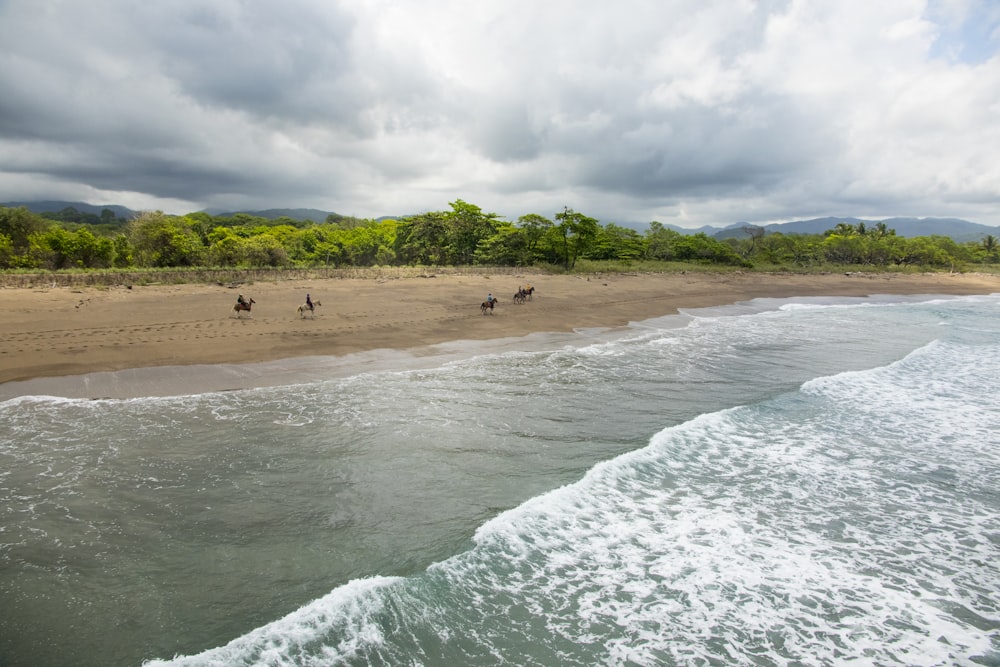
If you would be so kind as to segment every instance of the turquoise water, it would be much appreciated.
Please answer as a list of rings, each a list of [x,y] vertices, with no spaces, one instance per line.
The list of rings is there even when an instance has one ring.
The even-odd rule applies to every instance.
[[[1000,664],[1000,401],[1000,296],[980,297],[762,300],[639,323],[623,332],[588,331],[416,368],[364,373],[290,386],[173,397],[92,401],[27,397],[0,403],[0,663],[7,665],[547,665],[836,664],[907,665]]]

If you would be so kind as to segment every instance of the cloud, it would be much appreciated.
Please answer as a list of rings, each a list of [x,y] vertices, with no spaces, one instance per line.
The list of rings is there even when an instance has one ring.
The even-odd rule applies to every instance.
[[[528,212],[550,216],[568,206],[609,223],[661,221],[690,225],[779,220],[809,215],[934,215],[999,224],[1000,170],[990,149],[1000,144],[1000,15],[988,0],[885,0],[629,0],[625,2],[493,0],[474,3],[452,1],[322,0],[129,3],[122,0],[8,0],[0,4],[0,155],[0,199],[81,197],[96,203],[146,202],[183,212],[209,206],[259,208],[299,205],[370,217],[441,209],[459,197],[513,219]]]

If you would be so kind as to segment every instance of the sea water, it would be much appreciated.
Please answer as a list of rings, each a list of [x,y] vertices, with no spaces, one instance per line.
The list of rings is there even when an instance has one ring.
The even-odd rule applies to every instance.
[[[618,331],[583,331],[444,361],[268,388],[127,400],[74,400],[32,395],[0,403],[0,665],[1000,665],[1000,295],[985,296],[762,300],[646,321]]]

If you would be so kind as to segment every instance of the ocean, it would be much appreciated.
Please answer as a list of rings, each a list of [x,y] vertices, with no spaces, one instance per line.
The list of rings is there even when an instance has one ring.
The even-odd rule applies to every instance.
[[[462,344],[390,356],[393,363],[288,385],[172,396],[90,400],[27,395],[0,404],[0,665],[15,666],[486,665],[1000,665],[1000,295],[979,296],[762,299],[719,308],[692,310],[619,329]]]

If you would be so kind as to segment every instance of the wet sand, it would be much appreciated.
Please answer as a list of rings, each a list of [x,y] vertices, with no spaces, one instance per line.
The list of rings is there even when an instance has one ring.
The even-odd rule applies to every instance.
[[[532,274],[469,275],[442,273],[411,277],[294,280],[238,285],[199,284],[70,288],[0,288],[0,400],[36,394],[77,397],[159,395],[303,381],[319,366],[315,357],[349,359],[359,368],[404,351],[454,341],[481,341],[590,328],[613,328],[691,308],[725,305],[762,297],[825,296],[866,296],[878,294],[984,294],[1000,292],[1000,276],[981,274],[825,274],[819,275],[732,273],[614,274],[575,276]],[[303,317],[296,311],[308,292],[319,305],[313,316]],[[536,287],[532,300],[516,305],[511,298],[520,285]],[[256,301],[250,313],[232,311],[238,292]],[[499,303],[491,315],[483,315],[479,306],[491,291]]]

